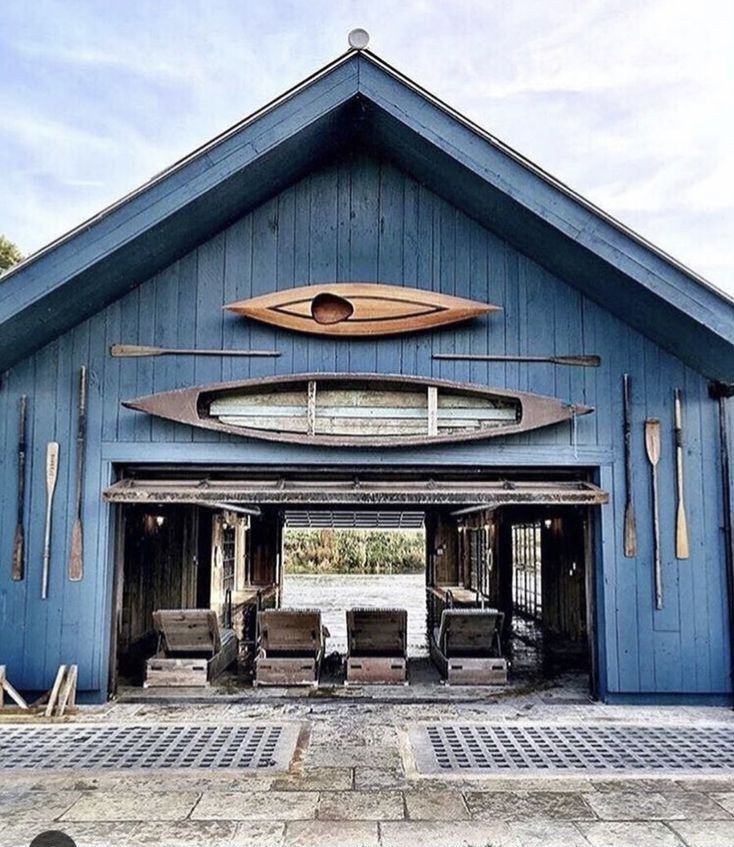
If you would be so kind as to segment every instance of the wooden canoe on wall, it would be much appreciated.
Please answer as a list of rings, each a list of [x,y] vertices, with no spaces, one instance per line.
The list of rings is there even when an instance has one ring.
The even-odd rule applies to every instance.
[[[226,305],[224,308],[253,319],[291,330],[315,334],[349,337],[360,336],[375,336],[413,332],[459,322],[502,309],[497,306],[425,290],[372,283],[336,283],[306,286],[272,293]]]
[[[156,416],[198,427],[254,438],[311,445],[393,447],[474,440],[513,434],[552,425],[592,411],[590,407],[568,404],[551,397],[434,379],[376,374],[302,374],[208,385],[162,393],[123,402],[124,406]]]

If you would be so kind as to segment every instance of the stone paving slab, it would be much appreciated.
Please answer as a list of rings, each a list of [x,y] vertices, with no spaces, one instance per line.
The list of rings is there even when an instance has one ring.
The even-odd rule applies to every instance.
[[[0,819],[12,824],[23,822],[53,821],[59,819],[79,798],[81,794],[75,791],[39,791],[12,790],[0,792]]]
[[[622,790],[643,793],[673,793],[680,792],[685,790],[679,782],[667,776],[657,778],[643,777],[627,774],[621,775],[614,779],[593,779],[589,781],[592,790],[603,793],[616,793]]]
[[[584,795],[589,805],[601,820],[633,821],[676,820],[706,820],[731,818],[730,814],[710,797],[701,793],[676,791],[668,793],[621,790],[615,793],[598,793]]]
[[[246,821],[250,820],[279,821],[311,819],[315,816],[319,794],[316,792],[282,791],[258,792],[212,792],[204,792],[191,814],[192,820],[225,820]]]
[[[183,771],[152,772],[132,774],[116,772],[112,773],[93,772],[88,776],[80,772],[63,774],[56,773],[45,775],[35,772],[29,773],[0,776],[0,792],[21,790],[34,791],[74,791],[81,792],[97,790],[153,792],[177,790],[193,792],[201,792],[205,790],[234,791],[267,791],[273,786],[276,776],[263,774],[241,775],[232,772],[208,771],[189,772]]]
[[[329,821],[316,820],[314,821],[295,821],[287,824],[285,838],[285,847],[378,847],[379,843],[378,824],[374,822],[354,821],[341,821],[337,825]]]
[[[683,821],[670,823],[670,828],[681,837],[688,847],[734,847],[734,821]]]
[[[383,746],[373,746],[368,748],[364,746],[344,744],[339,743],[330,745],[311,745],[307,753],[309,765],[316,767],[353,767],[360,762],[368,762],[371,767],[383,769],[398,769],[402,766],[402,762],[399,749],[396,743]]]
[[[137,824],[134,831],[134,841],[142,847],[200,847],[200,845],[230,845],[235,837],[237,824],[229,821],[200,821],[183,820],[170,822],[158,821]],[[282,825],[279,826],[282,835]]]
[[[35,836],[50,829],[65,832],[81,847],[140,847],[132,838],[137,824],[130,822],[120,822],[66,823],[49,826],[34,822],[25,824],[12,824],[0,830],[0,847],[27,847]]]
[[[419,779],[417,785],[430,784],[449,788],[455,786],[462,790],[470,792],[491,792],[489,793],[527,791],[547,793],[585,793],[595,790],[596,786],[589,778],[561,775],[556,777],[527,777],[521,776],[508,778],[503,776],[470,778],[455,782],[451,779],[433,778],[429,780]]]
[[[301,771],[275,779],[272,784],[274,790],[292,791],[348,790],[354,786],[354,773],[352,768],[320,767],[306,767]],[[270,787],[265,786],[263,790]]]
[[[541,820],[533,822],[512,822],[508,824],[509,834],[509,843],[514,847],[588,847],[588,843],[574,823],[549,820]],[[642,847],[641,844],[634,847]]]
[[[402,769],[396,768],[390,769],[386,768],[364,767],[358,766],[354,768],[354,789],[402,788],[411,783],[405,773]]]
[[[659,822],[580,822],[576,825],[592,847],[683,847],[684,843],[666,824]]]
[[[282,847],[285,825],[281,822],[251,822],[245,825],[229,821],[195,821],[188,820],[169,823],[155,822],[138,824],[133,834],[134,847]],[[112,841],[108,847],[118,847]],[[83,843],[78,847],[87,847]]]
[[[201,796],[198,792],[167,791],[163,792],[100,791],[84,792],[62,817],[62,821],[133,821],[150,820],[169,821],[185,819],[189,815]]]
[[[594,819],[595,815],[583,796],[579,794],[517,791],[494,794],[487,792],[467,792],[464,796],[472,818],[484,821],[511,821],[562,820],[568,821]]]
[[[705,793],[719,793],[734,792],[734,775],[730,776],[712,776],[701,778],[680,779],[675,781],[681,790]]]
[[[406,791],[404,795],[408,818],[416,820],[435,820],[456,821],[469,819],[469,813],[462,794],[446,788],[432,788]]]
[[[713,793],[708,795],[727,811],[732,814],[734,814],[734,792],[726,792],[722,793]]]
[[[317,815],[319,819],[337,821],[349,820],[372,821],[399,820],[404,818],[404,802],[401,791],[387,790],[363,791],[354,790],[352,791],[322,792],[320,796]]]
[[[407,821],[380,823],[381,847],[522,847],[505,823],[490,823],[460,822],[456,823],[438,822]]]

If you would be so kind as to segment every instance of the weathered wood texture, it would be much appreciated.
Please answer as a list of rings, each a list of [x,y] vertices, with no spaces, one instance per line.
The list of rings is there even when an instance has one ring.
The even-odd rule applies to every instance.
[[[124,402],[125,406],[166,420],[247,437],[325,447],[363,446],[384,448],[458,442],[511,435],[563,423],[593,411],[589,407],[561,402],[552,397],[447,381],[431,381],[418,377],[400,377],[361,373],[348,380],[340,374],[312,374],[211,384],[172,392],[163,392]]]
[[[0,390],[0,563],[0,659],[19,688],[47,691],[62,660],[79,664],[79,689],[103,700],[107,686],[113,555],[112,508],[100,502],[100,492],[114,476],[114,462],[186,462],[339,465],[570,466],[590,469],[612,496],[595,521],[594,536],[602,694],[718,696],[730,691],[716,404],[707,397],[707,380],[574,287],[545,269],[386,161],[359,155],[319,169],[277,195],[134,290],[13,367]],[[594,406],[595,413],[577,419],[576,435],[569,424],[481,444],[437,446],[396,451],[332,450],[253,442],[155,419],[121,408],[119,399],[210,382],[307,371],[360,371],[439,377],[540,393]],[[503,305],[503,315],[414,337],[341,341],[289,334],[222,312],[221,304],[289,287],[293,281],[368,279],[426,288]],[[662,561],[665,608],[654,610],[650,493],[642,429],[645,416],[672,422],[672,387],[682,388],[690,559],[675,560],[675,481],[672,433],[665,437],[659,466]],[[78,368],[89,365],[88,437],[83,510],[86,565],[83,581],[70,583],[65,572],[73,512],[73,480],[70,476]],[[21,393],[29,394],[26,580],[12,583],[9,572],[16,519],[17,407]],[[632,374],[632,440],[638,543],[636,558],[623,557],[624,474],[620,380],[623,372]],[[279,359],[232,359],[181,357],[114,359],[107,354],[110,344],[122,341],[171,347],[278,348]],[[45,444],[52,439],[62,443],[53,530],[49,601],[39,602],[43,532]],[[599,354],[600,368],[578,369],[541,364],[434,361],[431,354],[443,351],[509,354]],[[260,569],[253,549],[253,582],[267,582],[270,567]],[[645,310],[631,300],[628,312]],[[278,550],[261,553],[270,562]]]
[[[197,535],[198,531],[197,510],[194,506],[176,508],[156,507],[136,507],[130,510],[126,519],[123,605],[121,627],[118,637],[118,652],[123,653],[154,632],[153,612],[158,609],[184,609],[196,606],[197,574]],[[160,526],[156,518],[162,519]]]
[[[153,612],[153,622],[160,639],[160,650],[146,662],[145,687],[207,686],[236,661],[238,651],[237,640],[232,629],[220,630],[216,612],[206,609],[166,609]]]
[[[255,663],[255,683],[265,685],[314,685],[318,683],[321,664],[325,650],[325,632],[321,623],[321,613],[317,610],[299,610],[277,609],[258,612],[258,652]]]

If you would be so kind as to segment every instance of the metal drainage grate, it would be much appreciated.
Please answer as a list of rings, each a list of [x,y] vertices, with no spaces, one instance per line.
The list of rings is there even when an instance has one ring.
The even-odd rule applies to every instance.
[[[410,730],[410,738],[418,772],[431,774],[448,772],[483,773],[574,771],[610,773],[628,771],[720,772],[734,769],[734,727],[713,726],[693,727],[663,726],[547,726],[429,725]]]
[[[287,770],[296,747],[300,727],[294,724],[282,725],[200,726],[151,724],[147,725],[111,726],[68,725],[61,727],[0,727],[0,771],[15,770],[74,770],[245,769],[272,772]]]

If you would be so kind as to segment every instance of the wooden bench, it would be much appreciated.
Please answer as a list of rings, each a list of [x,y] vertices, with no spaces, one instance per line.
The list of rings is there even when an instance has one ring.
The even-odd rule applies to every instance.
[[[359,683],[402,684],[407,683],[407,610],[401,609],[358,608],[347,611],[347,631],[348,649],[346,661],[346,684]]]
[[[448,684],[489,685],[503,685],[507,683],[507,661],[502,657],[501,634],[505,614],[495,609],[443,609],[439,626],[433,630],[431,641],[431,655]]]
[[[258,616],[258,650],[255,662],[255,685],[317,685],[325,649],[325,639],[329,634],[321,624],[321,613],[317,610],[276,609],[259,611]]]
[[[208,609],[180,609],[176,610],[160,610],[153,613],[153,623],[159,639],[158,652],[147,660],[144,687],[208,686],[237,659],[237,640],[232,629],[220,629],[216,613]]]

